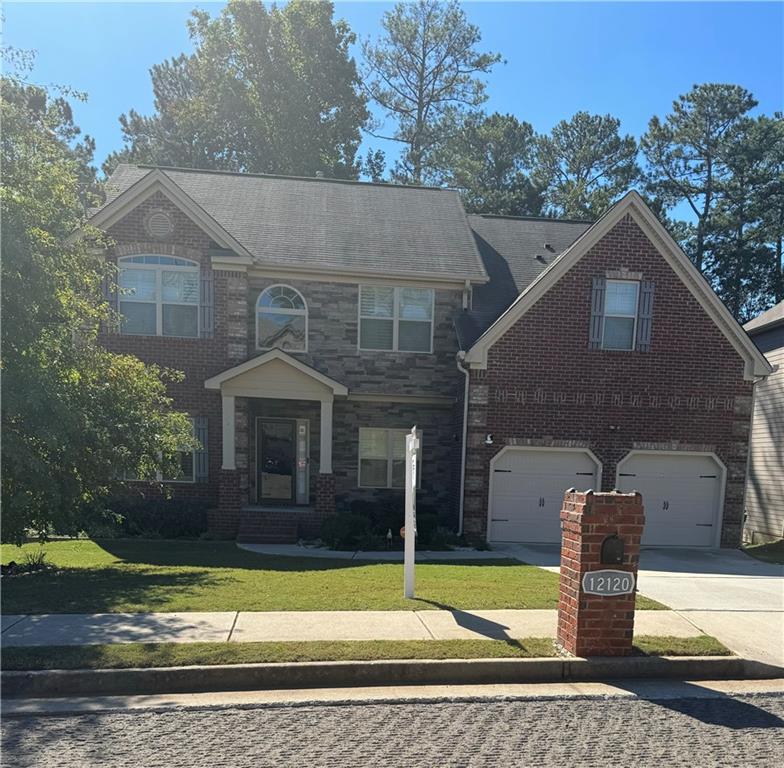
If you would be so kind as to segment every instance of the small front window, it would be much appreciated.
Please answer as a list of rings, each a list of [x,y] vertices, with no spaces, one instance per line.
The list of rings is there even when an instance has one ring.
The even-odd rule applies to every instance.
[[[301,294],[291,287],[283,285],[274,285],[264,290],[260,295],[257,302],[257,349],[276,348],[291,352],[296,351],[303,352],[307,350],[307,307]]]
[[[635,345],[635,338],[638,306],[639,288],[639,283],[635,281],[607,280],[606,289],[602,336],[602,348],[608,350],[633,350]]]
[[[360,350],[379,351],[431,352],[434,294],[432,289],[373,286],[364,286],[360,286],[359,316],[359,346]]]
[[[401,489],[405,487],[405,456],[406,436],[410,431],[403,429],[361,428],[359,432],[359,486],[371,488],[397,488]],[[421,462],[417,465],[421,470]],[[422,433],[418,433],[420,440]]]
[[[119,259],[119,310],[122,317],[121,333],[131,335],[152,335],[182,337],[199,337],[199,266],[195,262],[170,256],[148,255],[138,255]]]

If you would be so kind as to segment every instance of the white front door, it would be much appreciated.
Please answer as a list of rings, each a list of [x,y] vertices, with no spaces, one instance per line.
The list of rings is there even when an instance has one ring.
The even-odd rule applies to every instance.
[[[490,512],[488,540],[502,542],[539,542],[556,543],[561,542],[560,515],[565,491],[570,488],[581,490],[598,489],[598,465],[591,455],[584,451],[508,448],[496,458],[491,467]]]
[[[619,490],[626,492],[636,490],[642,494],[645,522],[642,545],[692,546],[709,547],[717,544],[723,470],[711,456],[686,453],[671,454],[633,453],[619,463],[617,486]]]

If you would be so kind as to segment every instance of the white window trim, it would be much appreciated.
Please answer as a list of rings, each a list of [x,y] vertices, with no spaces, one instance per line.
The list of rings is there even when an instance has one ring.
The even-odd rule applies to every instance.
[[[357,475],[357,487],[365,489],[398,490],[404,490],[404,486],[392,486],[393,463],[392,444],[393,446],[392,433],[402,433],[407,436],[412,430],[403,428],[369,427],[360,427],[357,446],[358,450]],[[362,457],[360,452],[361,440],[361,433],[365,430],[384,430],[387,434],[387,481],[385,486],[363,485],[361,479],[361,465]],[[422,431],[417,429],[417,436],[419,439],[419,459],[417,462],[417,489],[421,488],[422,448]]]
[[[155,479],[148,479],[132,477],[125,477],[125,482],[134,482],[145,483],[154,482],[172,484],[195,484],[196,480],[196,449],[191,449],[192,460],[191,465],[192,469],[190,478],[176,479],[164,479],[161,470],[156,471]],[[195,435],[195,418],[189,416],[193,435]],[[179,451],[179,453],[186,453],[186,451]]]
[[[255,315],[256,341],[256,349],[267,351],[274,349],[280,349],[287,353],[308,353],[309,331],[309,311],[307,302],[301,292],[292,286],[281,283],[275,283],[261,290],[256,300]],[[260,316],[263,310],[259,305],[262,296],[268,291],[277,287],[282,287],[290,290],[297,294],[303,302],[304,310],[268,307],[263,308],[264,311],[273,314],[286,314],[294,316],[304,316],[305,320],[305,340],[303,349],[284,349],[276,347],[270,347],[260,346]]]
[[[431,292],[430,342],[428,350],[399,350],[398,345],[400,317],[399,313],[400,299],[400,292],[404,287],[398,286],[378,285],[367,283],[359,285],[357,311],[357,349],[361,352],[391,352],[407,354],[433,354],[433,348],[435,317],[435,288],[425,288]],[[363,316],[361,312],[362,302],[362,288],[393,288],[393,314],[391,318],[384,318],[376,316]],[[380,349],[361,346],[361,324],[363,319],[376,320],[391,320],[393,324],[393,337],[391,349]],[[428,321],[420,320],[404,320],[404,322],[419,322],[423,324]]]
[[[171,257],[190,262],[191,266],[133,263],[129,260],[138,256],[158,256],[162,254],[134,254],[118,259],[118,282],[119,280],[119,272],[132,269],[155,271],[156,275],[156,298],[155,302],[138,299],[128,294],[121,293],[122,289],[118,285],[117,307],[121,314],[120,306],[121,302],[127,302],[147,304],[156,304],[156,336],[168,338],[177,338],[192,339],[201,337],[201,280],[199,264],[189,259],[181,259],[181,257]],[[196,303],[173,301],[163,301],[162,271],[182,272],[196,274],[198,283]],[[180,336],[163,333],[163,305],[196,307],[196,334],[192,336]],[[120,335],[137,336],[149,336],[152,334],[145,334],[129,333],[123,330],[121,322],[120,327]]]
[[[605,308],[602,317],[602,327],[601,350],[617,352],[627,352],[636,350],[638,316],[639,312],[640,286],[640,281],[636,280],[607,279],[605,285]],[[605,321],[607,317],[629,318],[633,319],[632,345],[629,348],[605,347],[604,343],[605,335]],[[620,283],[631,284],[635,286],[635,305],[634,314],[623,314],[615,312],[611,313],[607,311],[607,290],[610,284],[618,284]]]

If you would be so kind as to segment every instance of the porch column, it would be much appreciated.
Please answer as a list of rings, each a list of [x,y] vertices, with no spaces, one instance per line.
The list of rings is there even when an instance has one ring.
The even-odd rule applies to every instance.
[[[321,399],[320,420],[320,474],[332,474],[332,453],[333,431],[333,398]]]
[[[335,495],[336,488],[332,464],[333,418],[333,397],[329,396],[321,400],[320,421],[320,472],[316,479],[316,516],[320,521],[334,514],[336,506]]]
[[[235,455],[236,451],[235,440],[235,396],[222,395],[222,470],[236,470],[236,462]]]

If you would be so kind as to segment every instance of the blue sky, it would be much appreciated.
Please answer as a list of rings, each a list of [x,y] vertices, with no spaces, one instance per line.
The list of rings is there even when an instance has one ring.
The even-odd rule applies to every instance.
[[[697,82],[736,82],[752,91],[760,103],[759,110],[768,114],[784,108],[784,5],[780,3],[588,3],[465,2],[467,17],[483,31],[483,48],[501,53],[506,61],[489,76],[487,109],[513,113],[543,132],[578,110],[619,116],[624,131],[640,136],[652,114],[666,114],[673,99]],[[89,101],[74,108],[78,124],[97,140],[96,162],[122,145],[118,116],[132,107],[145,114],[151,111],[152,95],[148,71],[151,65],[190,49],[185,23],[193,6],[217,13],[222,3],[170,2],[35,3],[4,3],[4,44],[39,52],[32,79],[40,83],[59,83],[87,92]],[[337,2],[336,10],[361,37],[376,35],[387,3]],[[382,147],[384,143],[369,137],[365,144]]]

